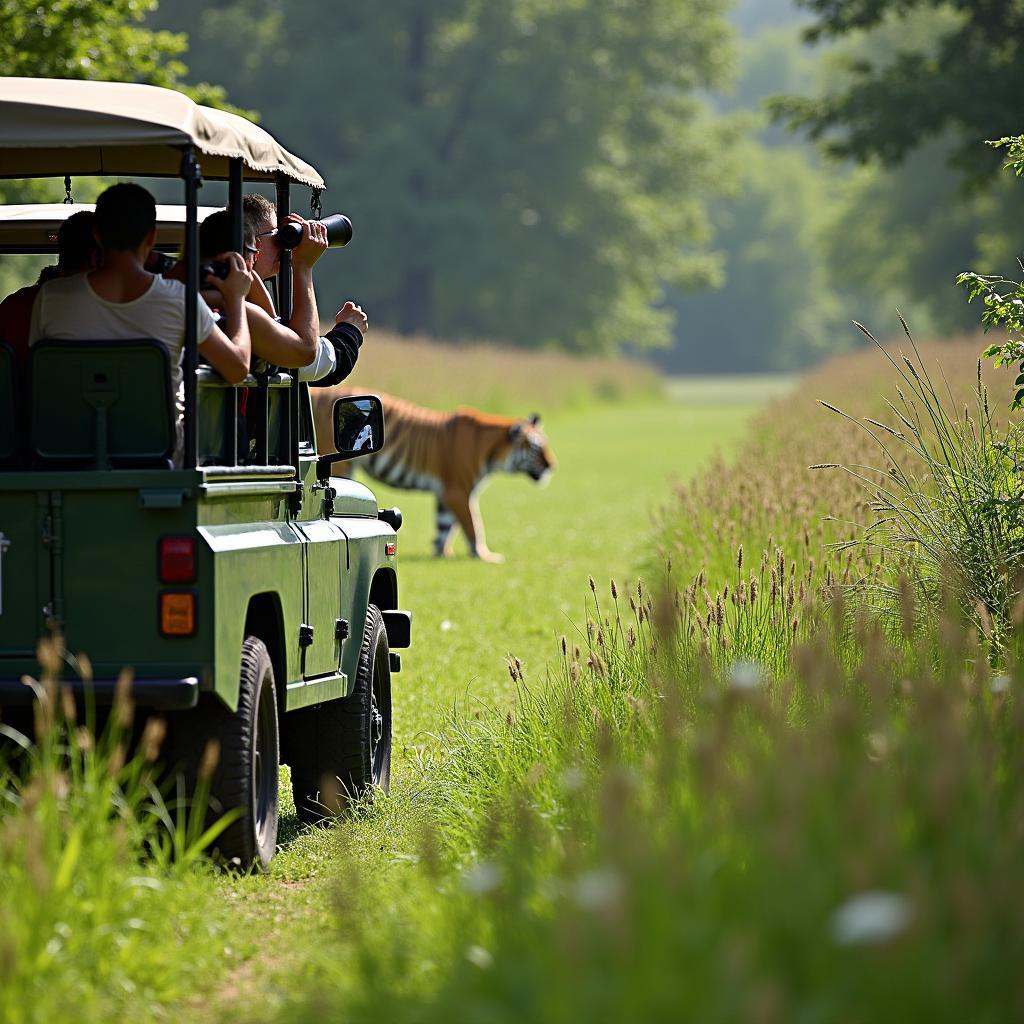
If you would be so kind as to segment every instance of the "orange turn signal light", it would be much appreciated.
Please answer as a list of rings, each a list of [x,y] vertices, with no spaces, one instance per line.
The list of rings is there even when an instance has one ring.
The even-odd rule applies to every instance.
[[[195,633],[196,623],[196,595],[190,592],[163,592],[160,596],[160,631],[163,636],[191,636]]]

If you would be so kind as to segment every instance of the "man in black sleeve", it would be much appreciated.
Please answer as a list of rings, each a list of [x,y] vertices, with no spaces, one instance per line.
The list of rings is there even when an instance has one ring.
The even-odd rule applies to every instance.
[[[319,339],[318,348],[312,362],[300,370],[300,378],[315,387],[328,387],[339,383],[350,374],[356,362],[368,322],[363,310],[353,302],[347,301],[336,314],[334,327]],[[266,307],[270,301],[262,282],[279,273],[281,249],[277,241],[277,212],[275,206],[265,197],[256,192],[243,196],[243,217],[247,236],[251,230],[257,249],[254,264],[254,274],[263,293],[258,297],[250,294],[250,300]],[[302,220],[293,214],[288,217],[296,221]]]

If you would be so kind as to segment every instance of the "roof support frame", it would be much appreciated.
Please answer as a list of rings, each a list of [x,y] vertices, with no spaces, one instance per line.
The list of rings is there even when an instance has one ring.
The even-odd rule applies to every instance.
[[[187,469],[194,469],[198,463],[197,396],[196,370],[198,362],[197,311],[199,295],[199,257],[197,209],[198,205],[198,192],[202,182],[199,166],[192,145],[183,148],[181,174],[184,181],[184,201],[186,210],[184,255],[186,264],[185,331],[183,357],[184,403],[184,449],[183,466]]]

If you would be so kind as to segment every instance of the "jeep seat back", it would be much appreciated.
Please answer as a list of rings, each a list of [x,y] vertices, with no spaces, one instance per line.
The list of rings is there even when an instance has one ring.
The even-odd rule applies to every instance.
[[[30,416],[32,462],[37,467],[69,469],[171,468],[175,444],[176,416],[171,389],[169,359],[166,347],[152,339],[133,340],[87,341],[45,339],[32,346]]]

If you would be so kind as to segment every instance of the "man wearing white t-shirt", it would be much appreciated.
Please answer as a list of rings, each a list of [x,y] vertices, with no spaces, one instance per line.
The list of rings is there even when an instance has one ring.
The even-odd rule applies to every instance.
[[[110,186],[96,201],[94,229],[103,255],[100,269],[49,282],[41,288],[33,307],[29,344],[45,338],[95,340],[155,338],[166,346],[170,358],[172,389],[178,405],[178,440],[174,461],[180,465],[181,429],[183,418],[182,355],[185,333],[185,284],[148,273],[143,267],[156,238],[156,207],[148,190],[128,182]],[[206,283],[219,289],[224,299],[224,330],[217,326],[209,308],[200,296],[197,302],[197,337],[202,357],[231,384],[239,383],[248,373],[251,351],[244,301],[252,280],[239,253],[223,254],[231,269],[225,280],[210,276]]]

